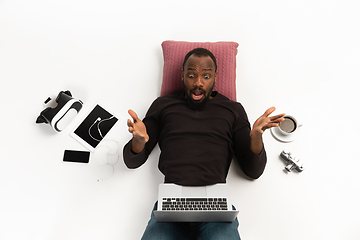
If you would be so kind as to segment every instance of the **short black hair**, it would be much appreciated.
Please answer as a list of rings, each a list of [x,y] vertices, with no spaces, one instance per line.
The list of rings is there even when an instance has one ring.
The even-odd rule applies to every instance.
[[[210,57],[213,61],[215,65],[215,73],[217,70],[217,62],[215,57],[212,52],[207,49],[203,48],[196,48],[187,53],[184,59],[183,66],[183,70],[186,62],[190,56],[194,54],[195,55],[199,57],[206,56],[210,56]]]

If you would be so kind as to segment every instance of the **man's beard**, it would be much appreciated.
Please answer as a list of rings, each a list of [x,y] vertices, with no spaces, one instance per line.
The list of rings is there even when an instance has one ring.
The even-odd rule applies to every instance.
[[[204,89],[196,87],[190,90],[185,86],[185,96],[188,107],[192,110],[196,111],[200,111],[204,109],[211,94],[214,85],[213,85],[209,93],[204,90]],[[203,92],[203,99],[198,101],[193,100],[192,96],[192,92],[196,90],[199,90]]]

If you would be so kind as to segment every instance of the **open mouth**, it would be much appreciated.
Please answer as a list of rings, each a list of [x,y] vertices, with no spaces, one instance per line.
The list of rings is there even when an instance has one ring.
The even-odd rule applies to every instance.
[[[194,91],[193,90],[192,95],[193,100],[198,101],[202,99],[204,94],[203,91]]]

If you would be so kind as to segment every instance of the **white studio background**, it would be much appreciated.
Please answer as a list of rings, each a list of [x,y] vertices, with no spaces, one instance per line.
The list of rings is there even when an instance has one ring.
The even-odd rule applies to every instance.
[[[356,150],[360,144],[358,138],[359,100],[358,87],[360,59],[359,1],[320,0],[304,1],[227,1],[116,1],[112,0],[98,1],[71,0],[49,1],[0,0],[0,78],[2,86],[0,101],[2,133],[0,143],[0,213],[0,238],[6,240],[20,239],[53,240],[106,239],[140,239],[157,196],[157,186],[164,180],[157,168],[158,148],[153,152],[146,164],[135,170],[128,170],[123,163],[121,152],[124,145],[131,137],[126,128],[127,110],[131,107],[142,119],[152,101],[159,96],[163,66],[161,42],[165,40],[206,41],[234,41],[239,43],[237,62],[237,97],[245,108],[252,124],[268,107],[277,106],[276,114],[284,112],[298,117],[304,124],[298,139],[291,143],[282,143],[275,140],[268,131],[263,135],[268,157],[268,164],[263,176],[255,181],[248,181],[234,163],[228,177],[234,204],[239,209],[240,233],[243,240],[338,239],[350,240],[359,239],[360,196],[357,192],[360,179],[358,172],[360,167]],[[63,163],[62,158],[65,149],[87,150],[69,135],[72,126],[57,134],[47,125],[36,125],[35,120],[43,108],[42,103],[49,95],[54,95],[63,90],[69,90],[85,104],[76,121],[99,99],[103,99],[123,117],[110,137],[118,142],[120,158],[111,178],[98,182],[97,179],[107,175],[109,170],[90,160],[89,164]],[[302,173],[293,172],[286,174],[283,170],[285,163],[278,157],[282,149],[288,149],[303,160],[307,166]]]

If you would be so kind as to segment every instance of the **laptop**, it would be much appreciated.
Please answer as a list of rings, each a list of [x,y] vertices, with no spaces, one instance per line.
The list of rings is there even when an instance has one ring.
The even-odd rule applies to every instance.
[[[182,186],[174,184],[159,184],[158,201],[158,205],[157,210],[154,211],[155,217],[158,222],[230,222],[234,221],[239,211],[235,210],[232,210],[232,206],[229,199],[229,189],[227,184],[220,184],[198,187],[194,187]]]

